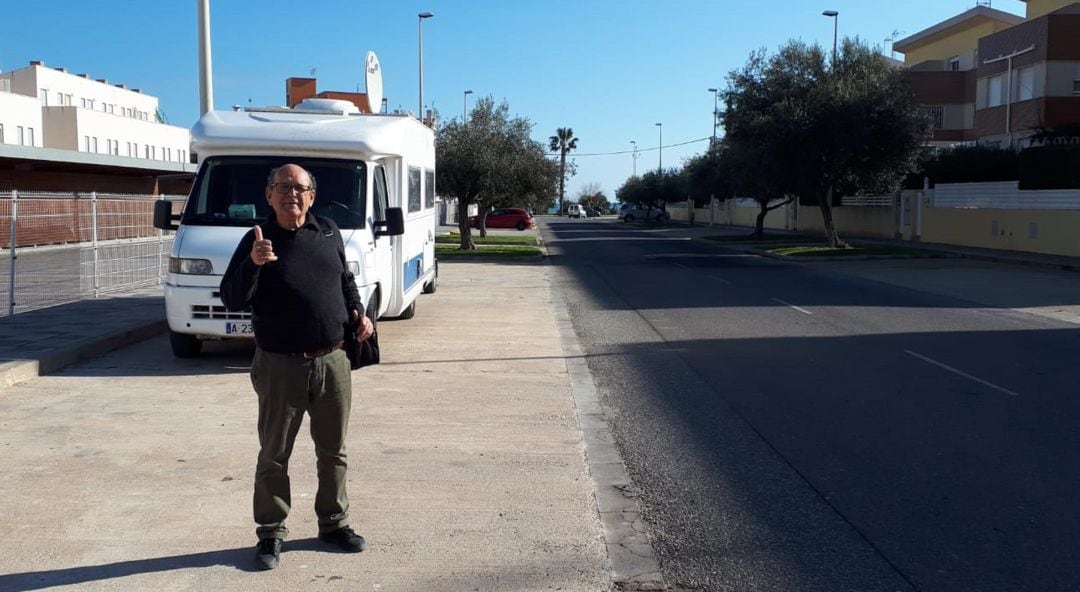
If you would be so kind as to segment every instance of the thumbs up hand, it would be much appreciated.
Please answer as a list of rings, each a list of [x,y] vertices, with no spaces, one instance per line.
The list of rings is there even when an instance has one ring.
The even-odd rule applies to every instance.
[[[261,227],[255,225],[254,230],[254,240],[250,256],[251,259],[255,265],[261,266],[269,262],[276,261],[278,257],[274,254],[271,241],[263,238]]]

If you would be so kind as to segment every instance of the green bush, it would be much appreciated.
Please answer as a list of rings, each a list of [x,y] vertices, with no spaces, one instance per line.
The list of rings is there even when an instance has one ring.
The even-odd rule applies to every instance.
[[[1024,190],[1049,189],[1073,189],[1080,188],[1080,145],[1052,145],[1028,148],[1020,153],[1018,167],[1019,189]]]
[[[924,178],[929,178],[932,186],[938,183],[959,183],[1010,181],[1018,179],[1019,157],[1016,151],[1006,148],[994,148],[982,146],[965,146],[947,149],[928,149],[920,159],[919,168],[905,179],[904,189],[922,189]]]

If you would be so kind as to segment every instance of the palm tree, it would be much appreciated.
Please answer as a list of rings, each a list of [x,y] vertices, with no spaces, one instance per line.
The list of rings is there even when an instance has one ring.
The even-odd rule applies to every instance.
[[[574,137],[572,128],[558,128],[556,134],[549,138],[550,146],[550,150],[555,151],[559,151],[560,155],[559,199],[559,214],[562,215],[564,194],[566,171],[566,156],[568,152],[575,149],[578,139]]]

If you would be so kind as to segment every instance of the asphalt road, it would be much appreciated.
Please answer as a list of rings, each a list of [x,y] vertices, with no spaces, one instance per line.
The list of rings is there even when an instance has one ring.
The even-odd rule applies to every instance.
[[[1080,589],[1080,510],[1076,501],[1080,487],[1075,452],[1080,449],[1080,406],[1074,375],[1080,348],[1080,327],[1072,323],[950,296],[913,283],[877,281],[843,272],[843,265],[803,265],[764,259],[610,221],[546,220],[542,230],[558,270],[558,280],[619,448],[633,481],[667,582],[693,590],[799,591],[1035,591]],[[1029,271],[1002,265],[999,273],[985,272],[983,281],[1023,283]]]

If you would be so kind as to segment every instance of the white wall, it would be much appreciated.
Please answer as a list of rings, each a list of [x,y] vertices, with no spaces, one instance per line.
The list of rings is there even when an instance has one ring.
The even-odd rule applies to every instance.
[[[21,118],[28,117],[31,111],[35,112],[35,146],[174,162],[190,162],[190,135],[188,129],[156,123],[156,114],[159,104],[156,97],[45,66],[29,66],[25,68],[0,74],[0,79],[10,80],[11,93],[0,93],[0,123],[5,123],[5,143],[17,143],[14,125],[30,125],[15,122],[16,113]],[[8,108],[8,104],[19,105],[18,109]]]
[[[117,142],[112,154],[152,160],[176,162],[189,162],[190,137],[188,130],[184,128],[130,119],[74,107],[50,107],[44,109],[47,128],[54,130],[53,122],[59,125],[71,125],[70,119],[63,114],[76,111],[74,135],[70,134],[71,130],[66,130],[61,136],[68,144],[54,147],[108,155],[111,142]],[[76,144],[70,144],[73,137]],[[151,152],[147,156],[148,145]]]
[[[33,146],[44,147],[44,134],[41,105],[36,98],[10,93],[0,92],[0,123],[3,127],[3,144],[19,145],[18,127],[23,127],[23,145],[30,145],[30,130],[33,129]]]

